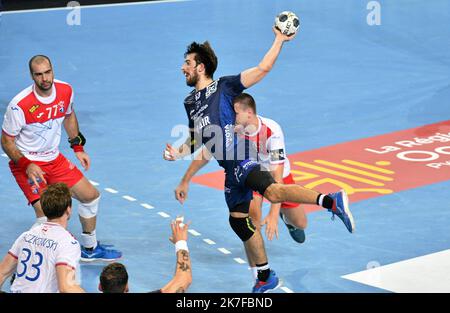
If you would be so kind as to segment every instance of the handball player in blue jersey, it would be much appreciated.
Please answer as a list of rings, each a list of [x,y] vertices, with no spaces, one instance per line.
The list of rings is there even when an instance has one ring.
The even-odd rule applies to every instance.
[[[190,137],[179,147],[173,147],[168,143],[162,157],[169,161],[175,161],[202,148],[190,165],[175,191],[175,198],[183,204],[186,199],[191,178],[213,157],[225,171],[225,199],[230,212],[229,221],[233,230],[243,242],[248,256],[257,267],[258,277],[252,291],[256,293],[266,292],[279,287],[279,280],[274,271],[270,269],[261,233],[253,225],[249,216],[249,207],[253,191],[257,191],[272,203],[278,203],[286,201],[307,204],[317,204],[327,209],[343,221],[349,232],[354,232],[353,218],[349,209],[347,195],[342,191],[327,195],[296,185],[288,185],[276,183],[270,172],[261,168],[257,160],[257,150],[253,142],[238,137],[234,130],[235,118],[233,99],[243,91],[262,80],[272,68],[285,42],[292,40],[295,36],[286,36],[273,26],[275,37],[272,45],[258,65],[236,75],[220,77],[214,81],[213,75],[217,67],[218,61],[216,55],[208,42],[201,43],[193,42],[188,46],[184,55],[185,59],[181,69],[185,76],[187,85],[194,88],[184,100],[184,104],[189,121]]]

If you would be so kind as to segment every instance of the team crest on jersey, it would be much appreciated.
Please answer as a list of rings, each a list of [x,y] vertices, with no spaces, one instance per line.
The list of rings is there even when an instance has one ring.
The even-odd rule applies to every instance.
[[[205,97],[208,98],[209,96],[217,91],[217,83],[219,82],[215,81],[212,84],[207,87],[206,93]]]
[[[65,110],[64,105],[64,101],[60,101],[58,104],[59,109],[58,107],[58,109],[60,113],[64,113]]]
[[[30,113],[34,113],[39,107],[39,105],[37,104],[35,105],[33,105],[29,110]]]
[[[32,185],[31,188],[31,192],[34,194],[39,194],[39,187],[35,186],[37,185]]]

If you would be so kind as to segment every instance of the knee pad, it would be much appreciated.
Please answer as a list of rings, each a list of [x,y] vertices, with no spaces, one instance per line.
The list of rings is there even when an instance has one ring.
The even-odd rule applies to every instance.
[[[98,209],[98,204],[100,199],[100,195],[99,197],[92,201],[88,203],[79,203],[78,210],[79,215],[84,218],[91,218],[97,215]]]
[[[251,221],[252,220],[248,217],[242,218],[236,218],[230,215],[229,220],[230,225],[233,230],[239,237],[243,242],[245,242],[250,239],[253,235],[255,231],[255,228]]]

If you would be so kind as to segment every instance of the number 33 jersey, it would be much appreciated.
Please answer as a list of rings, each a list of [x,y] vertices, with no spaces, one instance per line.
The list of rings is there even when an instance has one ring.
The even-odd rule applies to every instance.
[[[79,270],[79,262],[81,255],[80,243],[63,227],[59,224],[47,222],[43,224],[36,226],[19,236],[8,253],[17,260],[16,276],[11,288],[11,292],[16,293],[54,293],[59,292],[56,266],[67,266],[73,269],[77,273]]]
[[[72,87],[66,83],[55,79],[52,88],[52,94],[48,97],[42,97],[37,94],[33,85],[20,92],[9,104],[6,110],[2,127],[2,130],[5,135],[15,138],[15,144],[24,156],[31,160],[48,162],[54,160],[59,154],[59,145],[61,137],[61,125],[66,115],[72,114],[73,92]]]

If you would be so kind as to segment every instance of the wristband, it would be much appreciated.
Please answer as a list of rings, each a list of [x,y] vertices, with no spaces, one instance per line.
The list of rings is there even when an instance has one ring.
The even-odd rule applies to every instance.
[[[76,154],[76,152],[84,152],[84,149],[82,145],[73,145],[72,148]]]
[[[184,250],[189,251],[188,249],[187,242],[184,240],[180,240],[176,242],[175,245],[176,252],[178,252],[180,250]]]
[[[28,165],[32,163],[32,161],[28,159],[24,156],[23,156],[18,160],[16,165],[21,169],[24,171],[26,171],[26,170],[28,166]]]
[[[80,133],[82,132],[78,132],[78,134],[75,138],[71,139],[69,137],[68,142],[70,143],[70,147],[72,148],[77,145],[84,146],[86,143],[86,138]]]

